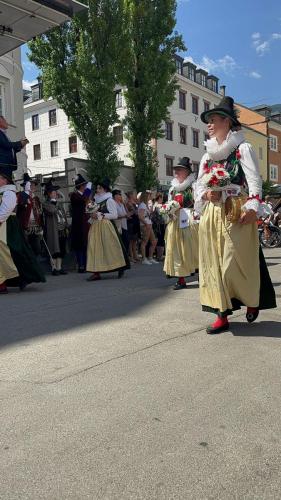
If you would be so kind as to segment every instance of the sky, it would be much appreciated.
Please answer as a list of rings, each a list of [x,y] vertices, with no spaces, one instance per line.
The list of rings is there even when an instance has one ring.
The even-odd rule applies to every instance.
[[[255,105],[281,103],[281,0],[178,0],[177,17],[177,31],[183,35],[187,51],[183,55],[218,77],[221,85],[226,85],[226,93],[233,97],[235,101],[250,107]],[[24,70],[24,87],[28,88],[30,84],[34,83],[39,72],[35,65],[29,62],[26,54],[27,48],[22,46],[22,62]]]

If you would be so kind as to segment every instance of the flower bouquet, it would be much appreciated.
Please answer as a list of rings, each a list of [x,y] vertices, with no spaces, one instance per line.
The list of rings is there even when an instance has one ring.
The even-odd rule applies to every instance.
[[[210,166],[207,161],[204,166],[204,173],[202,177],[202,181],[209,190],[216,191],[221,191],[231,184],[231,179],[229,174],[222,164],[217,163]]]
[[[99,206],[95,203],[91,201],[86,205],[86,213],[89,214],[93,214],[97,212],[99,208]]]
[[[164,218],[166,222],[169,222],[169,220],[176,220],[176,213],[181,207],[179,202],[175,200],[172,200],[168,202],[162,205],[162,206],[159,210],[159,212]]]

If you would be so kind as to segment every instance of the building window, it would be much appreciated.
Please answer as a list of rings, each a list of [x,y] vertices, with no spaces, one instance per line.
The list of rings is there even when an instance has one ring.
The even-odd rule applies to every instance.
[[[41,149],[40,144],[38,144],[33,146],[33,154],[34,160],[41,160]]]
[[[115,92],[115,102],[116,108],[121,108],[123,105],[122,95],[122,91],[120,90],[119,90]]]
[[[192,166],[195,177],[196,178],[198,177],[199,169],[199,163],[197,162],[192,162]]]
[[[182,91],[179,91],[179,108],[185,110],[186,110],[186,93]]]
[[[204,133],[204,140],[205,142],[209,140],[209,134],[205,132]]]
[[[181,61],[177,59],[176,60],[176,72],[181,75],[182,75],[183,71],[182,61]]]
[[[278,166],[270,164],[270,181],[277,181],[278,179]]]
[[[199,148],[199,132],[200,131],[192,129],[194,130],[192,130],[193,143],[193,147],[198,148]]]
[[[188,73],[188,78],[193,81],[195,81],[195,69],[190,67],[189,66]]]
[[[56,139],[55,141],[51,141],[50,144],[51,157],[57,157],[58,155],[58,142]]]
[[[0,115],[4,116],[4,89],[3,85],[0,84]]]
[[[211,110],[210,109],[210,103],[206,101],[204,101],[204,112]]]
[[[39,116],[37,113],[36,115],[32,115],[32,130],[38,130],[39,128]]]
[[[261,147],[259,147],[259,160],[263,160],[263,148]]]
[[[115,144],[119,144],[123,143],[123,127],[121,126],[117,126],[113,128],[113,135]]]
[[[206,75],[202,74],[201,77],[201,85],[205,87],[206,87]]]
[[[270,150],[274,151],[278,151],[278,143],[277,136],[271,135],[269,137],[269,144]]]
[[[180,144],[185,144],[187,143],[186,139],[186,135],[187,127],[182,125],[179,125],[179,132],[180,140]]]
[[[57,118],[56,109],[54,109],[49,111],[49,126],[53,126],[57,124]]]
[[[166,122],[165,127],[165,134],[166,140],[168,140],[172,141],[173,139],[173,126],[172,122]]]
[[[198,97],[192,96],[192,113],[198,115],[199,112],[198,107],[198,101],[199,101]]]
[[[173,176],[173,158],[171,157],[166,157],[166,176]]]
[[[69,138],[69,153],[77,153],[77,136],[72,136],[70,137]]]

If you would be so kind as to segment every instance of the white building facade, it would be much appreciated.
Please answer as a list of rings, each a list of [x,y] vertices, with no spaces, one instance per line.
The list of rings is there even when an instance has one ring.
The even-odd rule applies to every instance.
[[[4,116],[9,124],[8,137],[13,141],[17,141],[21,139],[25,136],[24,127],[24,116],[22,90],[22,78],[23,72],[21,64],[21,57],[20,48],[18,48],[0,57],[0,115]],[[25,151],[23,150],[17,154],[18,169],[15,173],[15,178],[20,179],[26,170],[26,165],[27,157]]]
[[[200,114],[205,110],[211,108],[218,104],[225,90],[223,86],[218,91],[218,79],[192,64],[177,57],[177,77],[179,88],[176,92],[175,100],[169,111],[169,120],[163,124],[164,138],[153,141],[153,145],[156,149],[159,167],[158,172],[159,183],[163,186],[169,185],[173,174],[173,166],[184,156],[189,156],[196,172],[198,169],[199,163],[205,151],[203,144],[207,137],[207,126],[200,121]],[[66,115],[58,106],[57,102],[53,98],[45,102],[41,97],[39,84],[32,87],[32,95],[24,106],[26,135],[30,142],[27,146],[28,168],[32,175],[64,171],[64,160],[71,157],[86,159],[87,155],[82,143],[71,129]],[[122,122],[126,115],[126,106],[124,91],[121,87],[115,91],[116,97],[116,107],[121,122],[113,127],[113,132],[118,149],[119,157],[125,167],[133,167],[130,157],[130,148]]]

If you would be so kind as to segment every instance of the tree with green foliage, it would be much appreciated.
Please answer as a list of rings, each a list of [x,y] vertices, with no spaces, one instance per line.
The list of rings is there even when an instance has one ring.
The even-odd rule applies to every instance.
[[[263,181],[262,188],[263,198],[264,200],[265,196],[275,195],[277,190],[272,181],[266,180],[267,181]]]
[[[124,59],[119,66],[118,76],[120,81],[126,90],[127,116],[128,135],[130,143],[131,155],[135,167],[137,189],[141,191],[155,185],[157,170],[157,164],[155,151],[152,146],[152,140],[164,135],[161,126],[168,116],[168,107],[173,103],[177,86],[175,73],[176,69],[174,55],[180,50],[185,50],[182,37],[174,32],[176,21],[176,0],[124,0],[123,33],[123,49],[120,57]]]
[[[42,73],[43,90],[45,98],[52,97],[57,99],[59,105],[69,117],[73,128],[85,146],[89,159],[89,176],[93,181],[106,177],[110,178],[111,182],[115,182],[121,167],[121,163],[118,158],[112,130],[112,125],[118,121],[118,116],[116,112],[114,87],[115,89],[118,58],[123,41],[120,35],[120,28],[123,24],[122,20],[123,10],[123,0],[89,0],[87,12],[75,17],[69,22],[29,42],[30,58],[40,69]]]

